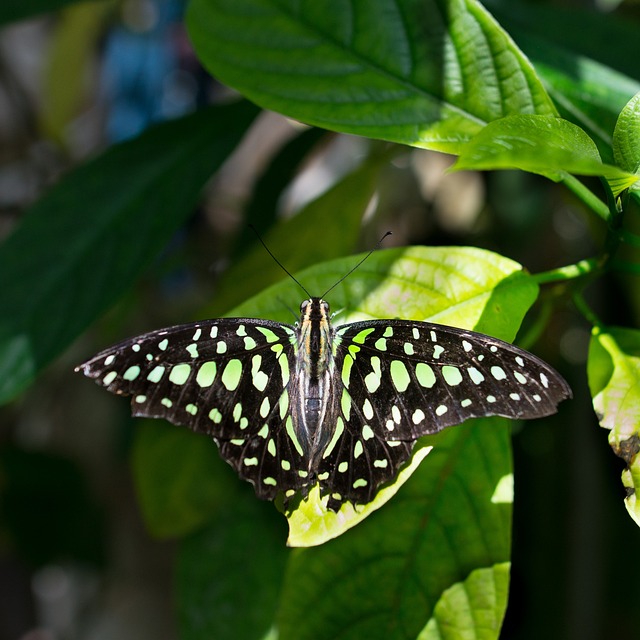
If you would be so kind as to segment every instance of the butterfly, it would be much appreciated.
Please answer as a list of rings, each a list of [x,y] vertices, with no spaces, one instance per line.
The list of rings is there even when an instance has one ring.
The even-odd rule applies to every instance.
[[[363,321],[333,326],[329,305],[322,297],[310,297],[302,302],[297,325],[251,318],[222,318],[174,326],[133,337],[103,351],[76,368],[115,395],[131,396],[132,415],[165,419],[213,437],[223,458],[246,480],[252,483],[258,498],[272,500],[282,493],[286,500],[297,494],[303,499],[317,483],[329,509],[336,511],[347,501],[355,505],[371,502],[380,486],[393,480],[410,457],[417,439],[473,417],[497,415],[512,418],[539,418],[556,412],[558,403],[572,396],[569,385],[553,368],[531,353],[488,335],[433,323],[396,319]]]

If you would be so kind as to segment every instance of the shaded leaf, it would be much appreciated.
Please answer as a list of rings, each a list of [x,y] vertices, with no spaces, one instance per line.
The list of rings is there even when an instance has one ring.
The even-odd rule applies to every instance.
[[[434,446],[434,450],[392,501],[361,524],[337,539],[315,548],[301,550],[290,558],[278,616],[279,638],[300,640],[332,637],[381,639],[417,637],[434,616],[438,619],[446,613],[451,624],[461,626],[473,620],[469,638],[487,626],[482,609],[490,598],[494,626],[499,627],[506,604],[508,575],[502,573],[495,589],[481,597],[471,573],[478,569],[501,571],[500,566],[509,561],[510,548],[511,496],[499,489],[511,472],[508,424],[498,419],[484,419],[470,422],[422,440]],[[472,602],[460,603],[454,592],[469,577],[466,586],[474,596]],[[480,575],[480,582],[486,587],[485,577]],[[314,607],[304,607],[311,601]]]
[[[153,535],[160,538],[176,537],[190,533],[209,521],[211,517],[221,506],[226,507],[232,498],[238,498],[238,484],[229,481],[233,474],[221,460],[212,441],[192,433],[177,429],[161,421],[144,420],[137,424],[132,455],[132,464],[138,496],[146,526]]]
[[[0,402],[8,400],[21,390],[92,321],[124,293],[192,212],[199,199],[201,188],[234,148],[258,111],[246,102],[234,105],[208,108],[190,116],[154,127],[137,138],[115,146],[96,159],[73,171],[31,208],[15,231],[0,247]]]
[[[631,95],[640,90],[639,82],[599,62],[548,42],[541,37],[537,38],[524,31],[517,30],[513,35],[533,62],[547,90],[564,118],[578,125],[590,134],[597,144],[602,158],[608,162],[614,161],[611,149],[613,131],[619,114]]]
[[[488,121],[514,113],[555,114],[555,109],[528,61],[482,6],[473,0],[429,0],[419,3],[403,0],[393,3],[370,3],[364,11],[347,3],[332,1],[301,3],[290,0],[192,0],[187,16],[188,30],[200,59],[214,76],[262,106],[324,128],[454,153]]]
[[[289,553],[283,543],[282,524],[268,504],[250,498],[227,504],[206,528],[184,540],[181,545],[177,566],[177,606],[182,640],[259,640],[269,632],[277,604],[284,572]]]

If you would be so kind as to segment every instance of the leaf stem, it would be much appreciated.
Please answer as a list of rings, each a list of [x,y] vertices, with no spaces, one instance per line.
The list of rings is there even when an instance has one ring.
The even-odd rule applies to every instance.
[[[591,209],[606,222],[610,222],[611,214],[609,206],[599,198],[579,180],[574,176],[568,174],[563,177],[562,182]]]
[[[582,260],[576,263],[536,274],[531,277],[539,284],[544,284],[575,279],[592,274],[600,270],[603,266],[604,259],[601,257]]]
[[[578,310],[593,327],[602,328],[602,324],[600,320],[588,305],[583,296],[581,292],[575,292],[573,296],[573,301],[575,305]]]

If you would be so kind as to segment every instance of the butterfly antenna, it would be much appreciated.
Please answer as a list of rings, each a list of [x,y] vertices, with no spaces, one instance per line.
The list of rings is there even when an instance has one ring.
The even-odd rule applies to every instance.
[[[371,255],[373,253],[378,250],[383,241],[389,236],[393,234],[388,230],[380,239],[373,248],[351,269],[344,275],[326,291],[324,293],[321,297],[323,298],[338,285],[342,282],[348,277],[364,263]]]
[[[298,279],[295,278],[291,273],[280,261],[272,252],[266,244],[254,226],[250,223],[249,227],[256,235],[258,239],[263,246],[267,252],[278,265],[306,294],[309,298],[313,297],[311,295]]]

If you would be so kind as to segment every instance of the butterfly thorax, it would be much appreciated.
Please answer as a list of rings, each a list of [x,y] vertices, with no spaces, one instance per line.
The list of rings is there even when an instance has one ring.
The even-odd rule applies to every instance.
[[[322,429],[330,395],[333,366],[332,353],[333,330],[330,323],[330,307],[324,300],[316,297],[304,301],[301,305],[301,317],[299,325],[298,351],[297,356],[298,389],[296,395],[298,399],[301,428],[299,434],[302,446],[307,454],[309,462],[313,465],[316,456],[323,451],[331,434]]]

